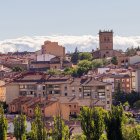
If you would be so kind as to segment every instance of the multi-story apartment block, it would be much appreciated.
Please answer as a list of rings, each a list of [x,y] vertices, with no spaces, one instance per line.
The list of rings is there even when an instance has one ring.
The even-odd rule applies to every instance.
[[[20,76],[22,77],[17,78],[10,83],[6,85],[5,86],[6,90],[9,86],[13,89],[11,91],[7,90],[6,91],[6,96],[9,97],[10,94],[10,98],[11,99],[7,98],[6,102],[8,103],[12,101],[14,99],[20,96],[27,97],[39,97],[47,99],[51,99],[53,97],[75,97],[80,100],[90,99],[91,101],[91,105],[94,106],[94,101],[99,101],[103,103],[105,109],[109,109],[111,108],[112,98],[112,85],[108,83],[98,81],[93,78],[83,77],[85,78],[73,78],[70,76],[62,76],[64,75],[58,76],[52,76],[40,73],[29,73],[27,74]],[[14,91],[14,95],[13,93],[12,91]]]

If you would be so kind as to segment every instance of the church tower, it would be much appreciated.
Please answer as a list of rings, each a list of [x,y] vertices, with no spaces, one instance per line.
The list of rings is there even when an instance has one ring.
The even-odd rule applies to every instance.
[[[112,30],[106,31],[107,30],[103,31],[100,30],[99,33],[99,43],[100,51],[105,50],[109,50],[107,51],[112,50],[113,50],[113,31]]]

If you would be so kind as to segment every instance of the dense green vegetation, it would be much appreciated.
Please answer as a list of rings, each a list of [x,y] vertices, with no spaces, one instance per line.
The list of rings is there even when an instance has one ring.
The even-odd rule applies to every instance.
[[[98,59],[90,61],[85,59],[86,60],[82,60],[78,62],[77,67],[73,68],[68,68],[64,69],[64,74],[69,74],[75,77],[79,77],[83,75],[88,73],[88,71],[94,69],[104,66],[106,63],[106,61],[101,59]]]
[[[13,72],[22,72],[23,70],[21,67],[17,66],[16,66],[12,68]]]
[[[135,107],[137,108],[140,107],[139,101],[140,99],[140,93],[133,91],[130,93],[126,93],[119,90],[114,94],[114,104],[116,105],[122,103],[120,104],[125,104],[123,103],[128,102],[131,108],[132,106],[132,108]]]
[[[126,49],[126,55],[128,56],[132,56],[137,54],[137,51],[140,51],[140,47],[139,46],[134,48],[133,46]]]
[[[112,64],[117,65],[118,63],[117,57],[115,55],[113,58],[112,56],[111,62]]]
[[[20,115],[14,118],[14,135],[16,138],[16,140],[26,140],[26,130],[27,126],[26,121],[26,116],[24,115]]]
[[[4,115],[4,110],[1,104],[0,106],[0,140],[7,140],[7,135],[8,123],[6,117]]]
[[[28,139],[33,140],[140,140],[140,125],[138,125],[134,120],[133,122],[131,116],[133,116],[128,113],[124,112],[123,108],[120,104],[120,106],[113,106],[111,111],[107,111],[100,107],[88,108],[90,107],[84,107],[82,108],[80,113],[79,118],[81,122],[82,134],[78,134],[76,135],[70,136],[69,128],[65,124],[60,115],[56,117],[54,117],[54,121],[52,130],[47,130],[44,121],[45,123],[44,118],[41,114],[41,109],[37,106],[35,110],[35,117],[32,123],[31,132],[27,133],[26,130],[27,125],[26,124],[26,118],[24,115],[20,115],[14,119],[14,136],[15,136],[17,140],[24,140]],[[3,109],[4,108],[0,107],[0,139],[2,140],[6,140],[7,134],[7,120],[4,115]]]

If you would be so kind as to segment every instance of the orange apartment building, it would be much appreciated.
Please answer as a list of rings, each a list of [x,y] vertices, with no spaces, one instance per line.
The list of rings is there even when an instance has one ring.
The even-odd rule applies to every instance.
[[[64,58],[65,56],[65,48],[62,46],[57,44],[59,43],[57,42],[45,41],[43,46],[42,44],[42,51],[41,49],[43,55],[44,54],[49,54],[60,57]]]
[[[49,69],[63,69],[67,67],[72,67],[72,63],[68,60],[65,57],[65,48],[62,46],[58,45],[58,42],[45,41],[43,46],[42,44],[42,49],[37,52],[36,53],[37,56],[36,61],[31,61],[30,66],[30,70],[39,71],[45,71]]]

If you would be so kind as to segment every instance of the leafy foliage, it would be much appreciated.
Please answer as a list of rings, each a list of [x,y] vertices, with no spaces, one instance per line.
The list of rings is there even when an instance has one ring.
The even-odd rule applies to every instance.
[[[68,126],[65,125],[63,120],[62,120],[61,116],[58,116],[54,118],[54,127],[52,135],[53,140],[69,140],[69,130]]]
[[[124,126],[123,129],[123,140],[140,140],[140,125],[134,125],[133,127],[130,125],[126,125],[128,126]]]
[[[49,73],[47,74],[53,75],[57,75],[61,74],[61,71],[57,69],[51,69],[47,71]]]
[[[23,70],[21,67],[17,66],[16,66],[12,68],[13,72],[22,72]]]
[[[71,61],[73,64],[77,64],[79,59],[79,53],[77,47],[75,48],[75,52],[72,54]]]
[[[83,53],[79,53],[79,60],[89,60],[89,61],[93,59],[91,58],[93,58],[91,53],[87,52],[81,52]]]
[[[96,107],[92,109],[93,108],[83,107],[80,114],[81,122],[81,127],[83,131],[83,133],[86,137],[86,140],[99,140],[101,137],[103,133],[104,129],[104,113],[105,113],[103,109],[101,108],[96,108]]]
[[[133,105],[136,109],[140,109],[140,100],[136,101]]]
[[[105,118],[105,130],[106,128],[107,138],[110,140],[123,140],[122,130],[123,116],[124,116],[123,114],[123,110],[122,106],[117,106],[115,107],[113,106],[111,111],[109,111]]]
[[[78,64],[77,73],[80,77],[81,76],[85,73],[86,74],[92,67],[92,62],[87,60],[81,60]]]
[[[47,140],[47,133],[43,120],[41,113],[41,111],[39,107],[37,106],[35,110],[35,118],[33,122],[32,121],[31,130],[30,136],[31,140]]]
[[[117,57],[115,55],[113,58],[112,56],[111,62],[112,64],[117,65],[118,63]]]
[[[119,91],[115,93],[114,98],[115,102],[119,102],[123,104],[126,102],[128,102],[131,107],[133,107],[134,103],[139,100],[140,100],[140,93],[132,91],[131,93],[126,93]]]
[[[97,68],[101,67],[106,63],[104,59],[104,61],[101,59],[96,59],[92,61],[92,68]]]
[[[7,138],[7,131],[8,125],[7,120],[4,115],[4,111],[2,105],[0,105],[0,140],[6,140]]]
[[[17,140],[21,140],[26,139],[26,130],[27,126],[26,121],[26,116],[25,115],[21,115],[17,117],[14,119],[14,136],[15,136]]]

